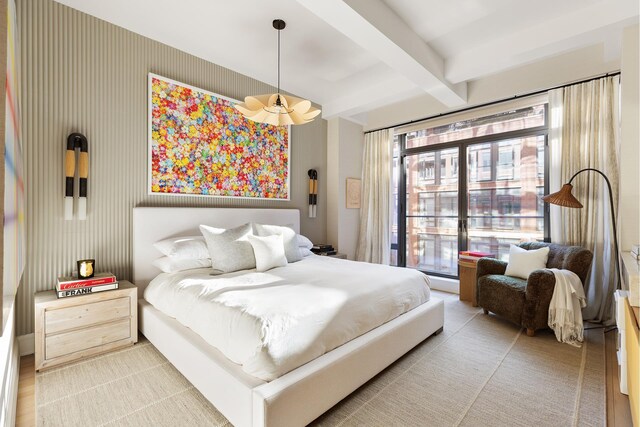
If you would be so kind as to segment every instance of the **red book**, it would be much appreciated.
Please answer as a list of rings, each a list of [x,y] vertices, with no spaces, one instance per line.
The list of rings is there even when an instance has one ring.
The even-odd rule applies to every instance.
[[[458,254],[466,256],[479,258],[486,257],[495,257],[495,254],[482,252],[476,251],[462,251]]]
[[[106,272],[108,273],[98,273],[94,275],[94,277],[87,279],[78,279],[70,277],[59,277],[56,286],[58,291],[72,289],[76,289],[95,286],[108,284],[116,282],[116,278],[113,274]]]

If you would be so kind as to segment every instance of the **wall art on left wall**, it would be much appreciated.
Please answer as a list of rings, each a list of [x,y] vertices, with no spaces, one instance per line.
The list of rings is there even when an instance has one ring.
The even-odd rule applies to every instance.
[[[233,105],[238,101],[201,89],[150,73],[148,78],[149,96],[149,194],[192,195],[277,200],[290,200],[290,128],[286,126],[275,126],[257,123],[245,118]]]
[[[4,251],[0,250],[3,287],[0,297],[0,304],[4,303],[4,313],[0,321],[0,336],[7,321],[8,310],[20,284],[26,262],[26,229],[24,164],[22,151],[20,89],[18,69],[20,57],[17,21],[17,14],[15,1],[11,0],[7,2],[7,52],[6,75],[5,119],[4,146],[4,175],[0,181],[0,185],[4,185],[4,197],[3,208],[4,246]]]

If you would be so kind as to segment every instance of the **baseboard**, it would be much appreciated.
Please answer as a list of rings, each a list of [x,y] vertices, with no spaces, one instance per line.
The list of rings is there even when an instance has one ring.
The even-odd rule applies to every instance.
[[[31,355],[29,354],[34,354],[35,348],[35,338],[34,333],[29,333],[31,334],[21,335],[17,337],[18,341],[20,356]]]
[[[446,278],[435,276],[428,276],[430,280],[430,286],[432,289],[457,294],[459,294],[459,280],[455,279]]]

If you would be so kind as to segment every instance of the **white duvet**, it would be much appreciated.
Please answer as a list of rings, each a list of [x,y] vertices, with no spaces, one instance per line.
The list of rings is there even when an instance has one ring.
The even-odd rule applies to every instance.
[[[199,269],[173,273],[162,273],[151,282],[144,292],[144,298],[156,308],[194,331],[251,375],[266,381],[272,380],[404,313],[429,300],[430,294],[428,277],[415,270],[309,255],[301,261],[260,273],[250,270],[215,276],[210,275],[211,269]]]

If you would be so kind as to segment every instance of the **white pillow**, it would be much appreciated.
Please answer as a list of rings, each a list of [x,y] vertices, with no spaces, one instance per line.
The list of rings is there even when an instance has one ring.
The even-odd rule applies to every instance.
[[[549,251],[549,247],[544,247],[539,249],[526,251],[527,250],[514,245],[510,245],[509,261],[506,270],[505,275],[526,279],[533,271],[546,268]]]
[[[241,270],[256,268],[256,262],[253,249],[247,238],[252,232],[251,224],[248,223],[232,229],[220,229],[204,225],[200,225],[200,229],[205,239],[212,262],[212,267],[215,273],[226,273]]]
[[[314,253],[309,249],[304,247],[300,247],[300,250],[302,257],[306,257],[311,255]]]
[[[302,235],[298,234],[297,236],[298,246],[301,248],[310,249],[314,246],[310,239]]]
[[[256,262],[256,271],[261,272],[266,271],[276,267],[287,266],[287,259],[285,255],[285,250],[283,242],[283,236],[278,234],[267,236],[257,236],[249,235],[248,240],[253,248]]]
[[[165,273],[172,273],[191,269],[211,267],[211,258],[197,259],[182,259],[170,257],[162,257],[153,261],[151,264],[158,268]]]
[[[286,258],[288,262],[296,262],[301,260],[302,256],[300,252],[296,233],[289,227],[252,223],[255,236],[260,236],[281,235],[282,237]]]
[[[178,237],[174,237],[157,242],[152,245],[165,256],[182,259],[202,259],[209,258],[210,256],[203,236],[182,236]]]

